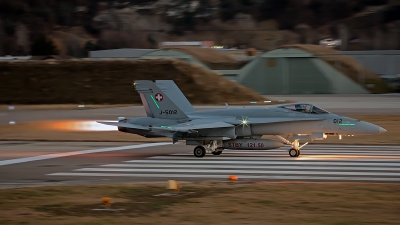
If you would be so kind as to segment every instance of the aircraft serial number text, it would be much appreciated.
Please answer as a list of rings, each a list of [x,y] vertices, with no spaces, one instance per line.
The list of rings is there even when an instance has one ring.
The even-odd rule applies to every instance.
[[[162,112],[161,110],[159,114],[162,115],[162,114],[175,115],[177,114],[177,110],[163,110]]]

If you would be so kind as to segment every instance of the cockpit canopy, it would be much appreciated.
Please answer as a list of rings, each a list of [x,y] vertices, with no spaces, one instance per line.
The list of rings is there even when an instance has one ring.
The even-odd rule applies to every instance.
[[[293,111],[306,113],[315,114],[325,114],[330,113],[322,109],[310,104],[296,103],[295,104],[291,104],[280,106],[278,107],[281,108],[288,109]]]

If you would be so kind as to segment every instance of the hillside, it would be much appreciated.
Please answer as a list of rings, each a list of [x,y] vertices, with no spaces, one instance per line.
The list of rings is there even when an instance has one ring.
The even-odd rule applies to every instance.
[[[132,86],[133,80],[144,80],[173,79],[192,104],[209,104],[242,103],[264,100],[262,96],[249,89],[212,72],[195,65],[178,60],[168,59],[147,59],[131,61],[120,60],[106,61],[88,61],[28,62],[0,63],[0,77],[6,82],[0,82],[0,104],[141,104],[140,97]]]

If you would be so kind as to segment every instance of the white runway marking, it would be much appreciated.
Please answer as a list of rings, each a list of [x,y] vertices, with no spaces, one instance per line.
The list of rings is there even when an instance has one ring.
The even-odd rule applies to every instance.
[[[185,170],[179,169],[137,169],[115,168],[82,168],[75,171],[82,171],[89,172],[87,171],[98,172],[146,172],[155,173],[153,172],[160,173],[178,173],[182,172],[187,173],[204,173],[208,174],[212,173],[227,174],[231,173],[232,174],[268,174],[291,175],[295,174],[314,175],[340,175],[363,176],[367,175],[376,176],[392,176],[399,175],[399,173],[377,172],[350,172],[332,171],[298,170],[287,171],[275,170],[274,171],[268,170],[237,170],[233,169],[231,170],[209,169],[183,169]]]
[[[227,164],[237,164],[241,165],[245,164],[260,165],[316,165],[327,165],[327,164],[331,165],[352,166],[352,165],[357,166],[391,166],[395,167],[399,166],[399,161],[390,160],[390,162],[384,163],[380,163],[379,164],[380,160],[374,160],[374,162],[360,162],[352,160],[351,162],[335,161],[315,160],[315,161],[306,160],[296,161],[291,161],[286,158],[286,162],[285,159],[276,160],[268,158],[259,158],[258,157],[259,161],[255,161],[243,160],[239,157],[235,157],[236,161],[226,160],[223,158],[218,161],[199,161],[191,160],[193,161],[187,160],[174,160],[172,157],[171,160],[138,160],[126,161],[129,163],[138,163],[161,164],[194,164],[207,165],[212,164],[216,165]]]
[[[64,157],[79,155],[85,154],[96,153],[105,152],[116,151],[141,148],[158,146],[172,144],[168,142],[161,142],[159,143],[152,143],[135,145],[116,147],[107,148],[95,149],[76,151],[72,152],[58,153],[43,155],[30,157],[14,159],[0,161],[0,166],[15,164],[20,163],[36,161]]]
[[[240,165],[215,165],[217,164],[211,165],[207,164],[195,165],[188,164],[182,165],[183,164],[177,165],[149,164],[113,164],[103,165],[103,167],[126,168],[186,168],[184,169],[190,168],[213,169],[260,169],[269,170],[269,171],[278,169],[281,170],[325,170],[345,170],[350,171],[354,170],[359,171],[393,171],[400,172],[400,167],[393,168],[381,167],[358,167],[350,166],[346,167],[338,166],[305,166],[297,165],[275,166],[262,166],[244,165],[243,163]],[[90,171],[85,168],[77,170],[78,171]],[[110,171],[113,169],[105,169],[105,171]]]
[[[196,158],[190,153],[181,153],[164,156],[156,156],[145,159],[131,160],[116,164],[107,164],[94,168],[82,168],[69,172],[48,174],[53,176],[122,177],[135,177],[139,179],[149,178],[158,180],[167,178],[186,179],[226,179],[230,175],[238,175],[240,179],[283,180],[347,181],[367,181],[400,182],[400,160],[398,156],[400,150],[400,146],[357,146],[343,146],[319,145],[313,145],[310,149],[302,150],[302,155],[298,158],[289,157],[283,149],[271,151],[235,151],[231,150],[224,151],[219,157],[208,154],[203,158]],[[325,155],[326,151],[329,151],[329,155]]]
[[[202,175],[196,174],[133,174],[109,173],[57,173],[55,174],[50,174],[48,175],[67,176],[80,176],[91,177],[89,176],[98,177],[126,177],[149,178],[162,178],[164,181],[164,178],[191,178],[216,179],[227,179],[227,175],[223,175],[203,174]],[[393,182],[400,182],[400,177],[395,178],[367,177],[339,177],[341,176],[333,177],[325,177],[322,179],[315,176],[274,176],[244,175],[240,175],[238,179],[276,180],[313,180],[336,181],[370,181]]]

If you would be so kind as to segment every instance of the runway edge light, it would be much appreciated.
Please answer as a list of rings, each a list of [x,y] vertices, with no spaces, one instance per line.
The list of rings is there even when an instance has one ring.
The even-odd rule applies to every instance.
[[[238,177],[233,175],[231,175],[230,177],[229,175],[229,180],[234,181],[238,180]]]
[[[180,184],[174,180],[169,180],[168,182],[167,189],[174,190],[180,190]]]
[[[103,205],[107,208],[110,208],[111,206],[111,198],[107,197],[103,197],[102,200]]]

